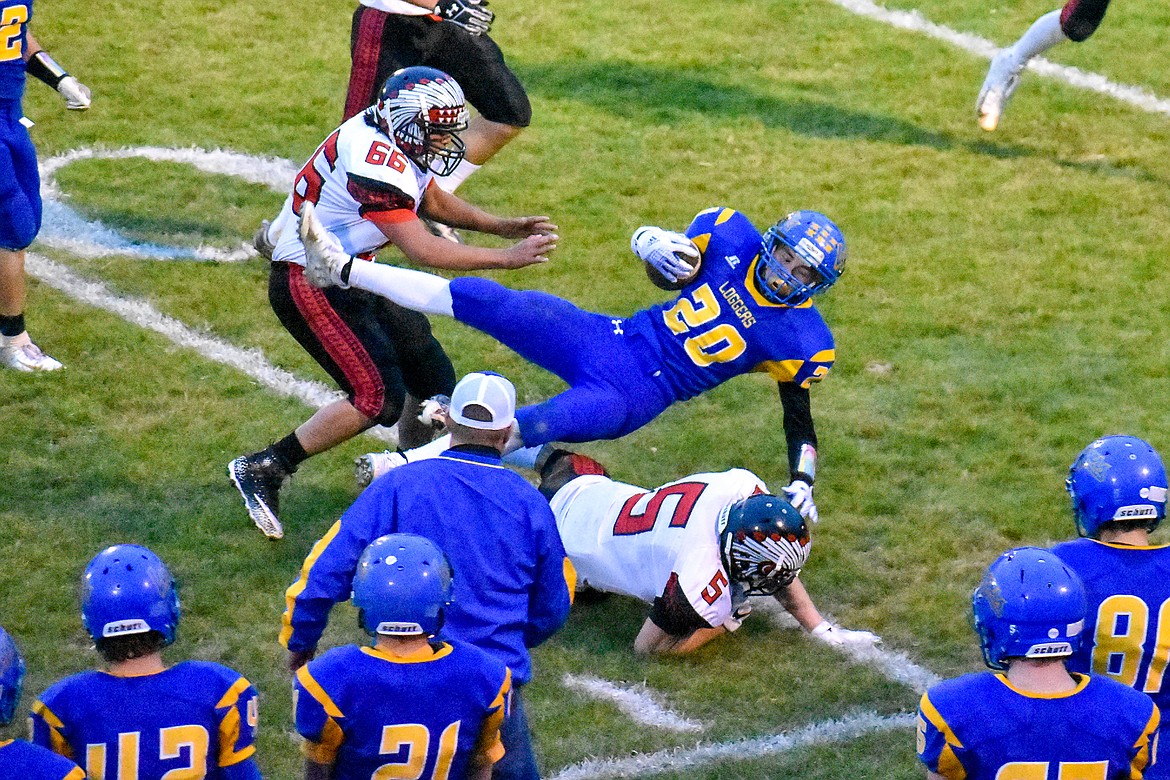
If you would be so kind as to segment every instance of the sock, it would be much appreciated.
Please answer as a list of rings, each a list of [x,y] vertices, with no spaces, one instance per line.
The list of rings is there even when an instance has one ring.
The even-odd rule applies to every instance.
[[[272,445],[269,449],[289,474],[295,472],[300,464],[309,457],[309,456],[293,432]]]
[[[382,296],[406,308],[426,314],[453,316],[452,302],[449,282],[441,277],[428,273],[372,262],[357,261],[352,263],[348,281],[348,285]]]
[[[429,443],[402,453],[406,457],[407,461],[412,463],[418,461],[436,457],[451,447],[451,434],[446,434],[441,436]]]
[[[9,338],[18,336],[26,330],[25,322],[23,313],[12,316],[0,315],[0,335]]]
[[[465,157],[452,173],[446,176],[436,178],[436,183],[440,188],[449,193],[453,193],[465,180],[478,170],[482,166],[469,162]]]
[[[1060,20],[1061,10],[1055,10],[1038,18],[1018,41],[1011,47],[1015,58],[1021,67],[1031,59],[1058,44],[1069,40],[1061,29]]]

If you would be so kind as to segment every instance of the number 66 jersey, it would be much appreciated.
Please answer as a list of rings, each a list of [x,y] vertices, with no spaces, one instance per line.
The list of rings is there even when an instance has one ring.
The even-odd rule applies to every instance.
[[[1164,714],[1170,710],[1170,676],[1166,675],[1170,651],[1170,546],[1131,546],[1107,543],[1089,538],[1081,538],[1053,546],[1052,551],[1080,577],[1085,587],[1088,609],[1081,648],[1069,659],[1069,670],[1107,676],[1150,696]],[[1163,757],[1145,773],[1145,778],[1170,778],[1170,757]],[[1159,731],[1159,744],[1168,745],[1161,739],[1169,729],[1164,719]]]
[[[599,590],[626,595],[654,604],[650,619],[667,633],[681,635],[699,628],[721,626],[731,614],[732,602],[728,573],[720,557],[717,523],[722,510],[735,501],[767,490],[757,475],[741,468],[724,472],[694,474],[650,491],[599,475],[580,476],[559,489],[550,502],[566,552],[577,571],[579,582]]]

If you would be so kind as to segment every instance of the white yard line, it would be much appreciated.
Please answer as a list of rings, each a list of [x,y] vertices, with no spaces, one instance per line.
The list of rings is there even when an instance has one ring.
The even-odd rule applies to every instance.
[[[876,20],[894,27],[915,32],[946,42],[985,59],[989,59],[1001,48],[993,42],[972,34],[959,32],[930,21],[917,11],[890,10],[868,0],[829,0],[834,4],[855,14]],[[1105,95],[1150,113],[1156,113],[1170,117],[1170,100],[1158,97],[1145,88],[1114,83],[1100,74],[1089,72],[1070,66],[1062,65],[1038,57],[1029,62],[1028,69],[1045,76],[1062,81],[1072,86]],[[979,85],[975,84],[972,91],[972,105]]]
[[[677,714],[660,702],[660,696],[648,688],[645,683],[622,686],[591,675],[565,674],[561,682],[568,688],[592,698],[610,702],[633,721],[649,726],[677,732],[701,732],[707,727],[704,723]]]
[[[791,732],[729,742],[700,744],[690,748],[679,748],[615,759],[591,759],[566,767],[555,774],[550,780],[602,780],[606,778],[643,777],[667,771],[681,771],[718,762],[757,759],[824,744],[854,739],[868,734],[890,731],[904,732],[907,750],[912,743],[915,715],[908,713],[883,716],[870,712],[839,719],[812,724]]]
[[[300,400],[314,409],[339,398],[339,393],[320,383],[301,379],[271,364],[259,350],[240,348],[212,335],[195,330],[157,310],[147,301],[117,295],[104,284],[83,278],[67,267],[38,254],[28,252],[25,265],[26,272],[43,283],[79,301],[114,314],[133,324],[160,334],[179,346],[192,349],[207,359],[235,368],[278,394]],[[393,442],[395,437],[385,428],[374,428],[369,433],[384,441]]]

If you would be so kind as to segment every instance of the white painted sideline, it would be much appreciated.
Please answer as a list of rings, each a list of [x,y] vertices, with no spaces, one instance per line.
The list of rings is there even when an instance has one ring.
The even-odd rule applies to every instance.
[[[904,731],[908,751],[912,746],[915,715],[910,713],[883,716],[868,712],[840,719],[815,723],[792,732],[720,743],[699,744],[694,747],[667,750],[617,759],[591,759],[567,767],[552,776],[551,780],[602,780],[606,778],[622,778],[643,777],[667,771],[678,771],[722,761],[748,760],[777,755],[822,744],[848,740],[874,733],[889,731]]]
[[[855,14],[874,19],[895,27],[923,34],[956,46],[978,56],[989,59],[999,50],[998,46],[987,39],[971,34],[959,32],[930,21],[917,11],[889,10],[869,0],[828,0],[836,5]],[[1073,86],[1108,96],[1150,113],[1157,113],[1170,117],[1170,100],[1160,98],[1144,88],[1114,83],[1102,75],[1059,64],[1038,57],[1029,62],[1028,69],[1045,76],[1062,81]],[[973,85],[971,103],[973,116],[975,99],[977,85]]]
[[[706,728],[706,724],[677,714],[658,701],[658,697],[645,683],[629,686],[621,686],[592,675],[565,674],[561,682],[568,688],[590,697],[610,702],[633,721],[649,726],[677,732],[700,732]]]
[[[115,314],[132,323],[162,335],[177,345],[193,349],[206,358],[237,369],[277,393],[300,400],[315,409],[338,398],[340,393],[319,383],[301,379],[271,364],[259,350],[240,348],[214,336],[197,331],[160,312],[144,300],[118,296],[103,284],[82,278],[70,269],[39,254],[27,253],[25,266],[26,272],[45,284],[79,301]],[[384,441],[395,442],[393,434],[386,428],[375,428],[367,432]]]

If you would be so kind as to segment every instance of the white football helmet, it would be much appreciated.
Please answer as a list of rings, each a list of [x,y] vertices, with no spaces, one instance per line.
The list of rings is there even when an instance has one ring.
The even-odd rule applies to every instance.
[[[469,114],[463,92],[456,80],[440,70],[423,66],[413,66],[396,71],[386,80],[379,93],[378,100],[371,110],[373,119],[407,156],[421,168],[442,176],[452,173],[465,156],[465,144],[457,134],[468,128]]]

